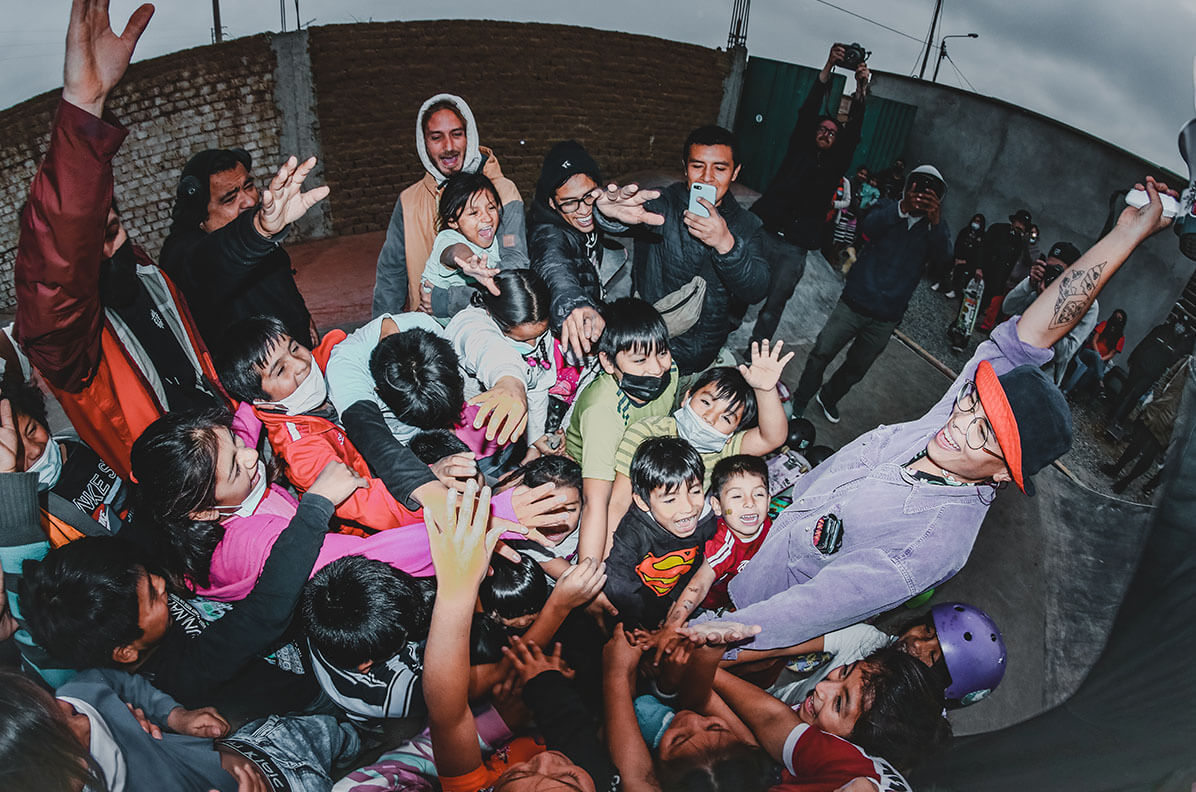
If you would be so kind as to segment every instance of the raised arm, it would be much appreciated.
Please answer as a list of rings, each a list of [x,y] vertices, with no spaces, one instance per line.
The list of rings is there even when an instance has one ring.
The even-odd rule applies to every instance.
[[[759,744],[774,760],[782,761],[785,742],[795,726],[802,722],[799,715],[786,704],[765,691],[725,670],[719,669],[715,674],[713,682],[714,691],[749,728]]]
[[[1170,192],[1165,185],[1147,176],[1145,188],[1151,202],[1140,208],[1127,207],[1121,214],[1114,228],[1087,251],[1059,277],[1025,310],[1017,325],[1019,339],[1040,348],[1048,348],[1065,336],[1083,317],[1099,292],[1135,249],[1146,239],[1171,223],[1171,219],[1163,217],[1159,191]]]
[[[437,592],[426,647],[426,656],[436,660],[425,665],[423,683],[433,750],[438,772],[442,777],[463,776],[483,765],[475,721],[468,702],[469,658],[469,632],[479,584],[486,573],[490,554],[498,540],[501,528],[488,528],[490,489],[485,487],[480,493],[471,481],[458,507],[456,493],[450,494],[444,528],[429,514],[427,521],[429,542],[437,577]]]
[[[143,5],[134,12],[120,37],[111,30],[106,0],[77,0],[72,4],[65,57],[63,99],[56,116],[47,155],[32,184],[28,205],[22,215],[15,273],[17,304],[16,335],[34,366],[56,387],[76,391],[90,378],[98,362],[103,317],[98,287],[113,187],[112,160],[128,132],[110,121],[101,120],[107,96],[124,74],[137,41],[153,13],[153,5]]]

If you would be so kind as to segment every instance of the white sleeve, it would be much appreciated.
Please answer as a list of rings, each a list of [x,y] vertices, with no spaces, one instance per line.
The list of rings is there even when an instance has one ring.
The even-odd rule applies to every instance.
[[[824,651],[833,655],[835,666],[850,664],[858,661],[889,644],[891,639],[887,634],[866,623],[858,623],[827,634],[824,638]]]
[[[458,356],[460,366],[468,374],[479,380],[485,389],[492,388],[497,381],[505,376],[512,376],[524,383],[527,390],[527,364],[483,308],[471,307],[458,312],[445,328],[445,332]]]
[[[343,413],[351,406],[361,400],[377,401],[374,381],[369,369],[370,356],[379,339],[381,324],[391,314],[382,314],[354,332],[333,348],[325,371],[330,399],[339,413]]]

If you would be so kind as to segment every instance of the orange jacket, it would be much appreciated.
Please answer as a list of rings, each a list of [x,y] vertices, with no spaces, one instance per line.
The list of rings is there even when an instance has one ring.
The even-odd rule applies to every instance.
[[[306,491],[330,461],[341,461],[361,476],[370,480],[370,488],[358,488],[347,500],[336,508],[335,513],[339,519],[376,531],[422,522],[422,511],[412,511],[395,500],[381,480],[373,477],[366,462],[341,428],[327,419],[307,414],[292,416],[253,405],[252,410],[265,427],[269,441],[275,453],[283,461],[288,479],[300,492]],[[333,330],[326,334],[312,353],[315,363],[325,370],[333,347],[347,336],[342,330]]]
[[[99,278],[108,210],[113,198],[112,160],[127,133],[110,118],[100,119],[63,100],[57,111],[46,157],[31,186],[29,201],[22,215],[15,273],[17,304],[16,337],[32,363],[50,387],[82,440],[122,477],[130,478],[129,452],[134,439],[166,410],[149,359],[128,332],[122,333],[106,313],[99,297]],[[183,347],[197,369],[218,389],[218,378],[206,347],[201,340],[184,301],[171,282],[140,249],[136,249],[138,273],[163,317],[189,343]]]

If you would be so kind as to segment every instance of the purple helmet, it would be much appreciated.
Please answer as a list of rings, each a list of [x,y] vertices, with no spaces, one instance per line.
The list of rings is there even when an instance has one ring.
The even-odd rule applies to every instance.
[[[951,683],[945,690],[945,698],[967,705],[983,699],[999,684],[1006,670],[1006,651],[1001,632],[991,618],[982,610],[964,603],[950,602],[936,605],[930,610]]]

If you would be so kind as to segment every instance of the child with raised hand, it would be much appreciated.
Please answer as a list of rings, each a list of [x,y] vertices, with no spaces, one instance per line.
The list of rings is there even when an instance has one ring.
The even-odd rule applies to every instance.
[[[428,705],[432,747],[443,792],[475,792],[489,788],[513,790],[525,785],[529,788],[548,779],[572,781],[574,787],[588,792],[596,789],[592,776],[563,755],[530,738],[517,739],[503,752],[483,762],[475,720],[469,706],[469,629],[478,591],[502,528],[490,526],[489,511],[490,490],[470,483],[459,501],[455,492],[449,495],[447,524],[441,528],[433,518],[427,522],[430,546],[436,571],[437,588],[426,652],[437,661],[425,667],[424,688]]]
[[[684,642],[670,657],[689,661],[680,663],[677,679],[680,696],[677,711],[649,696],[636,697],[644,657],[641,645],[635,644],[618,624],[603,650],[605,726],[609,752],[621,776],[624,792],[654,792],[705,789],[728,792],[762,792],[773,785],[777,777],[772,761],[757,747],[749,729],[711,694],[711,681],[721,654],[720,646],[696,648]]]
[[[499,290],[497,294],[481,290],[472,297],[471,306],[457,313],[448,323],[446,333],[458,357],[460,367],[465,376],[465,398],[471,398],[493,387],[506,376],[523,382],[528,403],[527,430],[528,447],[526,459],[562,451],[560,436],[550,438],[546,433],[550,389],[557,383],[557,371],[549,322],[550,299],[547,287],[539,275],[528,269],[501,271],[492,277]],[[494,353],[505,349],[513,351],[515,355]]]
[[[795,353],[782,354],[783,340],[772,344],[766,340],[751,345],[751,366],[710,368],[698,376],[673,414],[645,418],[627,427],[615,456],[615,476],[608,511],[608,526],[612,532],[631,503],[630,464],[636,449],[647,437],[660,436],[679,437],[689,442],[700,454],[708,472],[702,486],[709,487],[712,468],[720,460],[736,454],[765,455],[785,442],[788,423],[776,387],[785,366]]]
[[[561,455],[540,456],[526,463],[499,482],[497,492],[519,485],[535,489],[551,484],[553,493],[564,498],[556,509],[564,518],[560,525],[542,528],[541,532],[547,541],[543,544],[529,540],[514,540],[513,545],[521,554],[530,556],[536,560],[550,577],[557,579],[566,571],[576,558],[578,543],[578,528],[582,506],[582,477],[581,466],[571,458]]]
[[[669,437],[653,437],[641,444],[632,462],[631,471],[634,505],[626,514],[615,533],[608,562],[608,582],[604,591],[626,626],[656,628],[701,564],[704,545],[714,534],[714,517],[706,514],[702,484],[704,467],[698,452],[683,439]]]
[[[438,232],[422,275],[421,309],[444,322],[450,318],[443,306],[433,306],[431,298],[432,289],[445,289],[477,283],[493,293],[498,294],[493,278],[500,268],[501,245],[495,243],[501,218],[501,203],[494,185],[482,172],[471,173],[463,171],[449,177],[443,184],[438,206]]]

